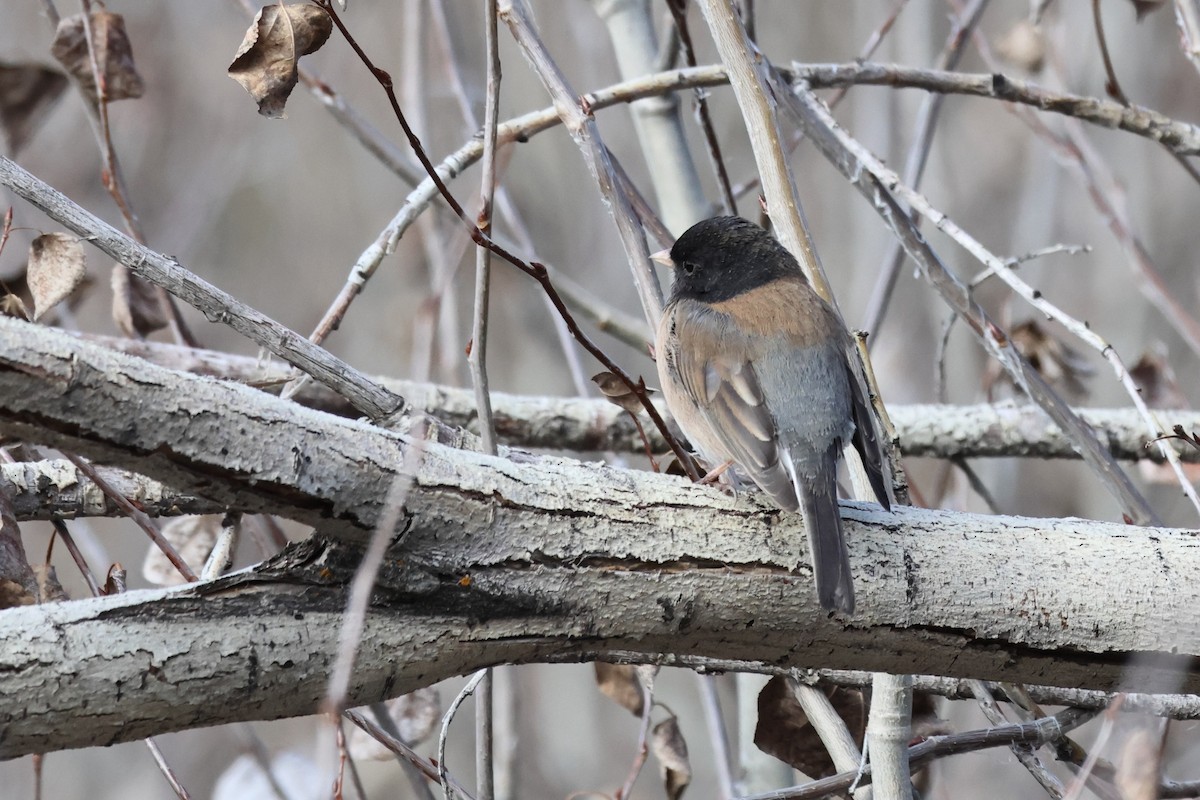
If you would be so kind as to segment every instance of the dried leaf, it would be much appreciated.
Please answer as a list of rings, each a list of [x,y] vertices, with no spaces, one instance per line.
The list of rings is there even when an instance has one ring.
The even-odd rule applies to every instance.
[[[70,295],[84,281],[86,270],[84,250],[78,238],[67,233],[55,232],[38,236],[30,244],[27,272],[27,279],[34,303],[34,319],[38,319]]]
[[[1016,67],[1033,73],[1040,72],[1043,68],[1045,56],[1045,40],[1041,29],[1027,18],[1022,18],[996,43],[996,52],[1003,60]]]
[[[649,740],[649,748],[660,764],[660,769],[667,797],[671,800],[678,800],[683,794],[690,782],[692,776],[687,746],[675,717],[671,717],[656,725],[652,729]]]
[[[415,747],[428,739],[438,727],[442,713],[440,696],[436,688],[427,687],[385,702],[386,707],[400,734],[399,738],[407,744]],[[393,760],[396,756],[378,741],[361,729],[353,728],[348,738],[348,748],[351,755],[356,758],[386,761]]]
[[[124,335],[131,337],[145,336],[166,326],[168,321],[158,295],[156,287],[131,273],[127,267],[121,264],[115,264],[112,273],[113,305],[113,316],[115,322]]]
[[[193,515],[174,518],[162,527],[161,534],[175,549],[186,564],[198,573],[213,550],[222,520],[222,515]],[[143,565],[143,576],[148,582],[160,586],[180,585],[187,582],[162,551],[151,544]]]
[[[40,603],[46,603],[64,601],[70,599],[57,577],[55,567],[42,563],[30,565],[36,581]]]
[[[635,393],[614,373],[605,371],[595,374],[591,379],[598,387],[604,396],[612,403],[635,415],[644,411],[640,401]],[[642,388],[648,395],[654,391],[643,386]]]
[[[1185,409],[1191,406],[1183,391],[1169,362],[1165,345],[1159,342],[1151,349],[1142,354],[1138,361],[1128,372],[1149,407],[1159,409]],[[1180,481],[1171,464],[1142,459],[1137,462],[1138,473],[1147,483],[1159,485],[1176,485]],[[1182,467],[1185,478],[1193,484],[1200,484],[1200,464],[1184,463]],[[1176,425],[1176,436],[1187,441],[1193,441],[1186,431]]]
[[[20,582],[5,578],[0,578],[0,610],[25,605],[32,605],[36,603],[36,597],[24,586]]]
[[[67,76],[56,70],[34,63],[16,64],[0,63],[0,126],[3,130],[7,143],[9,155],[15,157],[61,96],[67,84]]]
[[[1116,767],[1115,783],[1123,800],[1158,800],[1162,762],[1161,740],[1149,727],[1143,726],[1137,728],[1130,733],[1122,746]]]
[[[95,10],[88,19],[92,31],[95,59],[102,76],[105,100],[109,102],[143,96],[144,84],[134,65],[131,45],[126,33],[123,16],[103,10]],[[59,23],[51,50],[53,55],[77,81],[81,88],[94,102],[98,101],[92,55],[89,51],[84,15],[76,14],[63,18]]]
[[[417,745],[425,741],[435,730],[441,718],[441,706],[439,693],[436,688],[427,687],[397,698],[388,703],[389,710],[397,725],[402,738],[411,745]]]
[[[1139,22],[1147,15],[1157,10],[1165,4],[1166,0],[1131,0],[1136,12],[1136,17]]]
[[[0,297],[0,314],[7,316],[27,320],[31,319],[24,302],[19,295],[9,292]]]
[[[641,716],[644,709],[644,694],[642,684],[637,675],[637,668],[631,665],[619,665],[596,661],[594,666],[597,685],[601,692],[636,716]]]
[[[834,765],[817,733],[810,724],[805,713],[786,679],[781,676],[773,676],[758,696],[758,721],[753,742],[762,751],[788,764],[814,779],[836,774]],[[843,688],[828,688],[826,692],[834,708],[844,720],[860,746],[865,735],[866,717],[866,706],[862,691]]]
[[[1141,393],[1143,399],[1149,407],[1163,409],[1184,409],[1189,407],[1188,401],[1167,358],[1166,348],[1161,342],[1150,350],[1146,351],[1129,371],[1132,379]]]
[[[1012,328],[1008,336],[1013,346],[1048,383],[1059,386],[1068,393],[1078,398],[1087,395],[1087,388],[1084,382],[1094,374],[1094,370],[1080,354],[1041,326],[1036,320],[1030,320]],[[984,375],[983,386],[990,399],[994,385],[1001,380],[1007,382],[1007,376],[1001,372],[998,362],[991,361]]]
[[[332,21],[326,12],[315,6],[306,4],[264,6],[256,16],[228,70],[228,74],[248,91],[256,101],[261,115],[271,118],[283,118],[287,99],[298,81],[297,66],[300,57],[316,51],[325,43],[332,30]]]
[[[111,565],[107,573],[104,585],[101,589],[101,595],[116,595],[123,594],[127,588],[127,572],[119,561]]]

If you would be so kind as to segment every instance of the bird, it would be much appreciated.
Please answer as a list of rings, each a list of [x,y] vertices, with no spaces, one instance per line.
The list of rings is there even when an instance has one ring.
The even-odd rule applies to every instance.
[[[700,221],[679,236],[671,248],[650,256],[673,270],[672,288],[657,331],[655,355],[664,400],[680,429],[704,459],[715,466],[732,462],[784,511],[802,513],[809,543],[818,601],[825,610],[854,614],[855,596],[837,498],[837,467],[844,444],[851,440],[862,458],[874,494],[884,508],[891,510],[889,462],[876,418],[871,410],[869,389],[853,339],[836,311],[811,286],[794,256],[766,230],[740,217],[720,216]]]

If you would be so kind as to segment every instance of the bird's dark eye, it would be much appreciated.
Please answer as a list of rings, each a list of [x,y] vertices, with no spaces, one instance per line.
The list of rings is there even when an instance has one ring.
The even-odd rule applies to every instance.
[[[690,275],[694,273],[696,266],[694,263],[685,261],[681,265],[681,267],[686,274]]]

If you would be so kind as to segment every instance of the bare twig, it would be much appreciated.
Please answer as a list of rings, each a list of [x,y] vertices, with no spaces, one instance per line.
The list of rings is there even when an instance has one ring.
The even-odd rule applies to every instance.
[[[166,540],[150,518],[119,492],[112,488],[93,466],[84,459],[71,453],[65,453],[66,458],[82,473],[90,479],[97,486],[133,520],[136,525],[144,531],[151,540],[163,553],[180,574],[189,582],[199,581],[198,577],[182,558],[170,542]]]
[[[221,524],[212,550],[201,571],[200,580],[213,580],[222,574],[230,567],[240,534],[242,522],[242,513],[235,511],[226,515]]]
[[[836,711],[825,693],[810,686],[791,679],[788,684],[813,729],[817,734],[829,755],[836,769],[843,772],[850,772],[861,769],[863,757],[846,723]],[[857,789],[851,789],[857,794]]]
[[[699,219],[708,216],[709,206],[689,147],[677,97],[671,94],[644,99],[632,104],[631,113],[637,138],[646,164],[650,166],[649,175],[660,214],[673,232],[680,233]],[[652,10],[657,5],[638,0],[592,0],[592,5],[607,27],[619,70],[624,79],[637,77],[654,71],[660,53],[654,30]]]
[[[152,755],[156,764],[173,791],[180,800],[190,800],[190,795],[182,784],[165,758],[154,738],[147,738],[145,742]]]
[[[908,744],[912,737],[912,712],[913,698],[912,677],[877,672],[872,683],[866,746],[873,769],[873,799],[878,800],[911,800],[913,793],[910,771]]]
[[[1014,744],[1009,746],[1014,756],[1050,797],[1059,800],[1063,797],[1064,788],[1058,778],[1043,765],[1034,750],[1026,746]],[[969,681],[981,709],[990,724],[996,726],[1010,724],[996,705],[994,698],[985,684],[981,681]]]
[[[475,673],[451,703],[443,718],[438,740],[437,757],[437,779],[443,787],[445,800],[451,800],[454,787],[454,781],[449,775],[446,764],[446,747],[448,740],[449,727],[461,704],[474,693],[487,674],[487,669],[481,669]]]
[[[335,24],[355,52],[376,78],[387,95],[394,114],[404,130],[409,142],[437,191],[467,228],[477,246],[488,248],[496,255],[537,280],[578,342],[610,371],[614,373],[631,389],[693,479],[699,479],[699,473],[686,452],[670,433],[661,415],[650,401],[641,381],[636,382],[584,334],[577,324],[550,280],[547,268],[538,262],[527,263],[489,239],[470,218],[452,194],[425,152],[420,141],[411,128],[396,98],[391,77],[384,71],[376,67],[349,32],[328,0],[317,0],[318,4],[330,14]],[[512,27],[512,16],[505,13],[505,7],[501,5],[500,14]],[[631,223],[622,215],[618,215],[619,228]],[[645,253],[645,241],[639,236],[633,237],[641,242],[641,249]],[[643,266],[649,271],[648,252]],[[661,307],[661,295],[654,313]],[[643,295],[643,300],[649,302],[649,295]],[[531,48],[535,43],[526,41]]]
[[[695,679],[705,717],[713,752],[713,762],[717,775],[717,780],[720,791],[718,795],[719,800],[728,800],[734,796],[734,788],[732,770],[732,751],[726,731],[717,688],[717,676],[696,674]]]
[[[123,171],[112,140],[108,112],[109,101],[104,67],[99,63],[92,26],[92,8],[90,0],[80,0],[83,11],[81,15],[87,43],[89,60],[96,91],[95,98],[86,92],[82,92],[103,161],[102,182],[118,208],[130,236],[142,244],[146,241],[140,222],[129,200],[129,193],[124,181]],[[197,346],[198,342],[191,333],[170,296],[161,286],[155,286],[155,292],[157,301],[177,343]],[[128,266],[118,263],[113,269],[125,270]]]
[[[124,235],[8,159],[0,155],[0,182],[65,226],[149,282],[159,285],[205,313],[212,320],[222,322],[302,370],[345,397],[361,411],[374,419],[383,419],[403,409],[403,399],[370,382],[354,368],[270,318],[183,268],[175,259],[163,255]]]
[[[381,563],[388,548],[393,542],[409,491],[425,450],[423,439],[418,431],[405,451],[403,469],[391,483],[382,513],[373,531],[367,548],[357,569],[348,593],[346,609],[339,632],[337,658],[332,668],[324,705],[326,713],[337,714],[343,710],[358,648],[360,643],[368,607]]]
[[[345,716],[399,757],[413,766],[430,781],[440,782],[439,765],[435,765],[428,759],[417,753],[374,721],[368,718],[359,711],[351,709],[345,712]],[[446,776],[450,787],[456,795],[464,800],[472,800],[470,793],[450,776]]]
[[[1125,105],[1129,105],[1129,100],[1121,88],[1115,73],[1115,69],[1111,59],[1103,26],[1100,0],[1093,0],[1092,4],[1093,16],[1093,21],[1099,45],[1106,76],[1106,90],[1107,94]]]
[[[915,189],[919,188],[932,146],[934,133],[946,95],[938,93],[926,95],[918,113],[912,141],[903,173],[905,182]],[[877,332],[881,327],[904,260],[904,251],[899,242],[894,241],[880,268],[864,317],[863,330]],[[959,14],[938,61],[938,71],[953,71],[961,60],[970,31],[974,29],[987,6],[988,0],[975,0]],[[868,349],[879,337],[872,337],[867,340]],[[919,217],[913,221],[919,225]]]
[[[1115,462],[1104,445],[1017,351],[1012,343],[970,295],[968,290],[948,271],[899,206],[893,192],[988,266],[997,267],[1016,284],[1013,271],[939,211],[934,210],[925,198],[902,184],[899,177],[841,129],[826,109],[808,89],[800,85],[793,95],[780,95],[823,152],[867,199],[895,232],[928,279],[955,311],[964,318],[990,354],[997,359],[1018,385],[1064,429],[1080,449],[1083,456],[1118,501],[1127,517],[1138,524],[1157,524],[1158,515]],[[1033,290],[1026,287],[1025,297],[1037,305]],[[1104,355],[1117,359],[1109,347]]]
[[[590,109],[569,84],[535,29],[525,0],[501,0],[499,14],[552,99],[557,113],[568,131],[577,144],[616,225],[630,265],[645,317],[651,325],[656,325],[663,305],[662,290],[649,259],[649,253],[642,228],[618,180],[610,153],[603,143]]]
[[[615,800],[628,800],[632,795],[633,788],[645,764],[648,754],[648,740],[651,724],[653,707],[655,707],[653,687],[654,673],[640,666],[637,670],[637,679],[642,692],[642,713],[639,723],[639,731],[632,765],[622,785],[615,794]]]
[[[938,758],[950,755],[1015,744],[1037,746],[1054,741],[1092,718],[1095,712],[1067,709],[1057,714],[1029,722],[952,735],[931,737],[909,749],[909,765],[914,770]],[[738,800],[811,800],[843,791],[849,788],[858,776],[858,772],[845,772],[795,788],[743,797]],[[863,769],[862,782],[869,782],[872,776],[870,764]]]
[[[476,266],[473,327],[468,358],[479,417],[479,426],[484,452],[494,456],[497,452],[497,442],[489,389],[486,362],[489,308],[491,250],[476,247]],[[485,40],[487,56],[486,97],[484,127],[483,175],[481,179],[480,206],[477,225],[483,234],[490,237],[493,205],[496,183],[496,151],[501,64],[498,47],[498,21],[496,0],[486,0],[485,15]],[[493,740],[493,684],[492,669],[484,669],[477,691],[475,711],[476,731],[476,788],[478,800],[490,800],[494,797]]]
[[[711,118],[710,110],[705,93],[701,89],[694,92],[697,117],[704,135],[710,161],[715,172],[721,192],[726,214],[737,214],[737,206],[730,179]],[[697,67],[697,61],[694,47],[687,24],[687,0],[667,0],[667,5],[674,22],[675,30],[683,50],[686,63],[690,67]]]
[[[768,63],[750,39],[731,0],[700,0],[700,6],[727,72],[745,122],[775,235],[800,262],[813,287],[821,297],[833,303],[833,296],[822,270],[808,228],[783,146],[771,91],[764,71]]]
[[[493,455],[498,451],[488,383],[486,362],[490,283],[491,251],[481,247],[476,249],[476,261],[474,313],[469,359],[480,422],[479,428],[484,451]],[[501,77],[501,65],[498,48],[498,26],[496,0],[486,0],[485,38],[487,54],[487,88],[484,127],[483,174],[481,179],[480,204],[477,226],[485,236],[491,237],[492,208],[496,184],[496,156],[499,94]],[[480,792],[480,800],[490,797],[491,792]]]

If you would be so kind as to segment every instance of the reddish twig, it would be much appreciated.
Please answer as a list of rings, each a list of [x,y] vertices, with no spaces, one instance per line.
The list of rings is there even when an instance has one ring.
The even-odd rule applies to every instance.
[[[128,200],[128,191],[125,185],[121,166],[112,140],[108,114],[108,93],[105,72],[98,61],[94,36],[91,21],[92,9],[90,0],[81,0],[83,25],[87,42],[89,59],[96,90],[96,98],[89,98],[84,91],[85,99],[91,101],[90,108],[96,115],[98,127],[97,136],[104,165],[102,172],[102,182],[117,206],[130,236],[144,244],[146,240],[137,216]],[[163,287],[155,286],[155,295],[166,317],[176,342],[194,347],[200,345],[184,321],[170,294]]]
[[[108,483],[86,460],[72,453],[65,453],[66,458],[70,461],[110,499],[119,507],[148,535],[151,540],[164,554],[181,575],[189,582],[197,582],[199,578],[184,561],[174,547],[166,540],[150,518],[140,509]]]
[[[634,380],[592,341],[581,329],[551,281],[546,266],[537,261],[527,262],[497,244],[484,233],[465,211],[438,174],[419,139],[411,128],[395,94],[393,80],[387,72],[376,66],[349,31],[329,0],[313,0],[330,15],[332,20],[351,48],[384,89],[393,112],[420,163],[444,200],[467,228],[472,240],[477,246],[486,248],[497,256],[531,277],[539,283],[577,342],[603,365],[621,379],[635,395],[694,481],[700,477],[687,452],[670,432],[665,421],[648,397],[643,382]]]
[[[727,214],[737,214],[736,200],[714,127],[712,123],[710,111],[705,92],[698,88],[694,93],[697,116],[703,132],[711,162],[716,172]],[[667,0],[667,6],[673,18],[687,65],[691,67],[697,66],[695,50],[687,24],[686,0]]]

